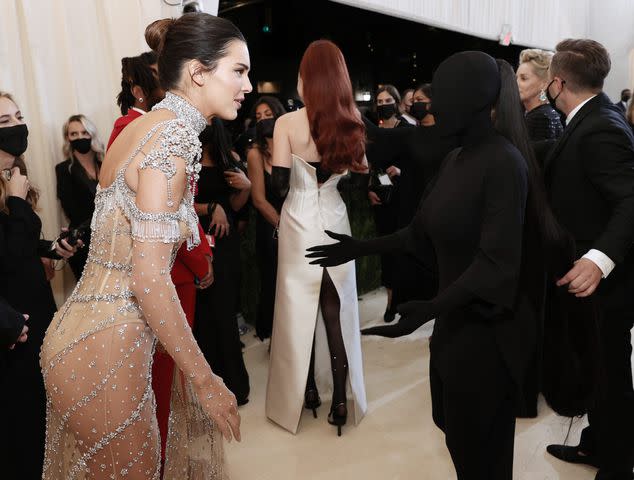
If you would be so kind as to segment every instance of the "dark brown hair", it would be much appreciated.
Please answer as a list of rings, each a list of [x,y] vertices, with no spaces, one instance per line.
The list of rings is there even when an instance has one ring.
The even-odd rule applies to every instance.
[[[551,76],[560,76],[567,84],[571,90],[584,89],[599,91],[603,88],[604,81],[611,69],[611,63],[609,54],[603,45],[593,40],[587,39],[567,39],[560,42],[556,47],[556,52],[552,59],[550,67]]]
[[[379,94],[383,92],[387,92],[394,100],[397,105],[400,104],[401,100],[401,96],[396,87],[390,84],[386,84],[378,88],[375,99]]]
[[[432,84],[430,83],[423,83],[418,85],[414,91],[414,93],[417,91],[421,91],[425,96],[431,100],[432,98]]]
[[[286,112],[281,102],[276,97],[270,96],[261,96],[252,108],[250,117],[252,117],[255,125],[256,109],[263,104],[268,106],[273,114],[273,118],[276,119],[285,114]],[[260,153],[264,159],[270,158],[271,154],[269,150],[268,142],[264,138],[260,138],[257,134],[253,145]]]
[[[176,19],[163,19],[153,22],[146,28],[145,35],[146,42],[158,55],[159,80],[164,89],[169,90],[177,86],[180,80],[182,68],[185,62],[195,59],[205,66],[208,71],[214,71],[220,59],[227,55],[228,47],[231,42],[238,41],[245,42],[243,35],[237,27],[229,20],[203,13],[187,13]]]
[[[117,104],[119,105],[122,115],[126,115],[130,109],[134,106],[135,98],[131,90],[135,85],[140,86],[146,96],[150,95],[158,86],[158,82],[155,78],[150,66],[157,62],[157,54],[153,52],[147,52],[135,57],[126,57],[122,58],[121,63],[122,67],[121,90],[117,97]]]
[[[303,84],[303,95],[311,133],[321,159],[324,168],[330,171],[339,173],[352,166],[361,168],[365,153],[365,128],[355,104],[349,75],[343,54],[333,42],[326,40],[317,40],[309,45],[302,59],[299,71]]]

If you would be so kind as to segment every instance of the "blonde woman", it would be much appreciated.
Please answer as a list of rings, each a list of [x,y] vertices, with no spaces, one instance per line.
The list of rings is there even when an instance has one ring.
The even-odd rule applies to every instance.
[[[37,214],[38,193],[30,184],[23,155],[28,145],[28,129],[19,107],[9,94],[0,91],[0,294],[14,310],[29,316],[27,342],[16,344],[13,350],[0,352],[0,411],[5,412],[0,439],[0,462],[3,478],[17,478],[32,479],[41,477],[44,450],[46,401],[43,381],[39,366],[39,354],[45,332],[56,309],[51,287],[47,279],[41,257],[47,256],[52,258],[71,257],[75,249],[63,240],[52,250],[50,241],[40,240],[42,223]]]
[[[548,72],[553,53],[548,51],[536,49],[525,49],[520,54],[520,64],[516,73],[516,77],[520,94],[520,99],[526,111],[526,120],[530,141],[552,140],[559,138],[563,132],[563,128],[559,114],[549,103],[546,92],[548,84]]]
[[[89,224],[94,210],[94,202],[98,180],[98,176],[104,154],[104,146],[98,135],[95,125],[86,117],[80,114],[71,116],[65,123],[63,127],[63,134],[64,142],[63,151],[65,160],[56,166],[57,194],[64,212],[69,221],[69,230],[79,235],[87,247],[90,236]],[[68,262],[76,279],[80,278],[86,262],[88,249],[84,248]]]

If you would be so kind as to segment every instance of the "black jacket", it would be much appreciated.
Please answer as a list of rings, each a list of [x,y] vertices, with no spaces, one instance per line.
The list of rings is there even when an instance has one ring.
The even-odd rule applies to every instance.
[[[526,113],[525,117],[528,132],[530,140],[534,142],[539,141],[557,139],[563,134],[563,128],[560,116],[549,104],[543,104]]]
[[[4,299],[0,298],[0,349],[5,349],[14,344],[21,333],[25,323],[25,319],[23,315],[14,310]]]
[[[584,105],[567,126],[562,137],[546,160],[544,168],[546,186],[553,212],[563,227],[571,233],[576,242],[577,257],[583,256],[589,249],[597,249],[605,254],[617,264],[607,279],[601,281],[598,291],[599,296],[613,308],[634,307],[634,296],[631,292],[634,285],[634,255],[630,252],[634,238],[634,136],[620,111],[605,94],[601,93]]]
[[[61,202],[62,208],[69,220],[71,227],[76,227],[91,219],[94,211],[94,202],[96,191],[97,181],[88,177],[84,168],[75,160],[71,165],[71,160],[67,159],[56,166],[57,190],[57,196]]]

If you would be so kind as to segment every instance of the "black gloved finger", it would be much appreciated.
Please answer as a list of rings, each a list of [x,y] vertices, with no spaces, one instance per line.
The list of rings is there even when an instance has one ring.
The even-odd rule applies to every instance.
[[[306,250],[311,253],[304,254],[306,258],[322,258],[328,256],[328,252],[324,250],[313,250],[308,249]]]
[[[404,335],[402,328],[397,325],[378,326],[366,328],[361,330],[361,335],[373,335],[385,337],[390,338],[394,338],[399,337]]]
[[[318,259],[310,261],[309,264],[312,265],[318,265],[324,267],[324,259],[322,258],[318,258]]]
[[[428,320],[418,317],[401,317],[396,324],[383,326],[371,327],[361,330],[362,335],[376,335],[391,338],[395,338],[408,335],[412,333],[424,324]]]
[[[325,233],[330,237],[336,240],[337,240],[341,241],[352,238],[350,236],[343,234],[336,233],[328,230],[325,230]]]
[[[309,247],[305,250],[307,251],[314,252],[327,250],[330,245],[317,245],[315,246]]]

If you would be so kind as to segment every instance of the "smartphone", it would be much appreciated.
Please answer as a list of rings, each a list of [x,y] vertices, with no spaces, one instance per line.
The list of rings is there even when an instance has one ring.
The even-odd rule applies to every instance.
[[[209,244],[212,249],[215,248],[215,237],[213,234],[209,234],[209,233],[205,235],[207,240]]]

